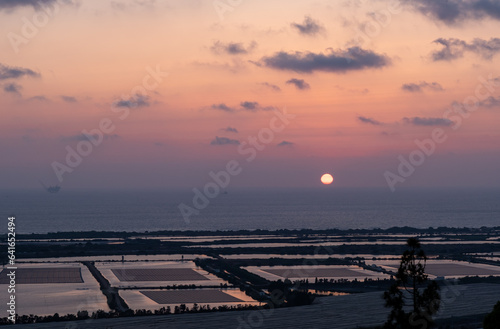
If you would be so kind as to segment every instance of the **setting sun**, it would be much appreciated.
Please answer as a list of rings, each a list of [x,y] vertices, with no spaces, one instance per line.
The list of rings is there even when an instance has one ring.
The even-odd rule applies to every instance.
[[[327,173],[323,175],[322,174],[321,181],[322,183],[326,185],[330,184],[332,183],[334,179],[332,175]]]

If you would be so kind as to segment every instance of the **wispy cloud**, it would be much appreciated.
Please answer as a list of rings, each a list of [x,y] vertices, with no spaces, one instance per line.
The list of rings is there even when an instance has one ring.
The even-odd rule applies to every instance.
[[[294,143],[289,141],[285,141],[285,140],[276,145],[279,147],[292,147],[296,144]]]
[[[126,11],[128,10],[133,11],[142,8],[153,10],[155,10],[157,5],[156,0],[137,0],[135,1],[111,1],[110,4],[111,8],[117,11]]]
[[[217,104],[213,104],[209,107],[212,109],[218,110],[230,113],[238,112],[243,111],[253,112],[262,111],[269,111],[274,109],[274,107],[270,106],[263,106],[258,103],[259,102],[253,101],[244,101],[240,102],[239,107],[235,107],[229,106],[224,103]]]
[[[221,104],[213,104],[209,107],[212,109],[220,110],[226,112],[234,112],[237,110],[233,108],[228,106],[224,103],[219,103]]]
[[[344,73],[348,71],[385,67],[391,63],[390,59],[386,55],[378,54],[372,51],[363,49],[358,47],[352,47],[345,50],[332,51],[328,54],[307,52],[305,53],[301,52],[289,53],[281,51],[271,56],[263,57],[260,62],[267,67],[279,70],[287,70],[304,73],[310,73],[318,71]]]
[[[232,73],[237,73],[246,70],[249,61],[245,61],[241,60],[241,58],[237,56],[233,56],[228,62],[204,62],[196,61],[192,62],[193,65],[200,68],[207,69],[221,70],[228,71]]]
[[[77,99],[75,97],[62,95],[59,97],[64,101],[70,103],[76,103],[77,101]]]
[[[434,61],[449,61],[463,57],[465,52],[471,52],[489,60],[500,51],[500,38],[492,38],[489,40],[485,40],[478,38],[474,39],[471,43],[458,39],[452,38],[447,39],[439,38],[433,42],[443,46],[442,50],[435,51],[431,53],[431,59]]]
[[[374,119],[362,116],[358,116],[357,119],[361,122],[366,124],[377,125],[382,125],[382,123],[381,122]]]
[[[497,98],[493,96],[491,96],[486,99],[480,102],[479,105],[488,108],[493,108],[500,107],[500,98]]]
[[[421,117],[417,117],[409,118],[405,117],[404,119],[403,117],[403,122],[409,124],[419,126],[450,126],[454,123],[451,120],[443,118],[439,118],[427,117],[428,118]]]
[[[30,77],[37,78],[41,76],[40,74],[32,70],[27,68],[17,67],[8,66],[0,63],[0,80],[13,79],[18,79],[24,77]]]
[[[311,36],[316,35],[321,32],[324,31],[324,27],[316,21],[307,15],[304,19],[303,23],[292,23],[291,26],[297,30],[300,34],[305,35]]]
[[[149,97],[147,96],[140,95],[136,95],[128,99],[122,99],[114,102],[113,105],[114,107],[133,108],[147,107],[150,106]]]
[[[12,93],[17,95],[20,96],[21,94],[22,86],[18,84],[14,83],[8,83],[3,86],[3,90],[8,93]]]
[[[334,87],[339,90],[348,92],[352,93],[361,94],[365,94],[369,93],[369,89],[365,88],[361,89],[346,89],[346,88],[339,85],[335,85]]]
[[[246,46],[242,43],[228,42],[230,43],[224,43],[220,41],[219,41],[214,42],[214,43],[210,49],[215,53],[219,54],[221,53],[225,53],[231,55],[249,54],[257,45],[256,41],[252,41],[248,46]]]
[[[239,145],[240,143],[238,140],[232,139],[226,137],[222,137],[216,136],[215,139],[210,142],[210,145],[220,146],[223,145]]]
[[[233,133],[239,133],[239,131],[235,128],[229,126],[225,128],[220,129],[222,130],[221,131]]]
[[[428,83],[428,82],[423,81],[417,84],[415,83],[411,83],[403,84],[401,88],[405,91],[412,92],[421,92],[425,89],[435,91],[443,91],[444,89],[439,83],[435,82]]]
[[[264,83],[260,83],[260,84],[265,86],[273,90],[273,91],[280,92],[281,90],[282,89],[278,86],[273,84],[271,84],[267,82],[262,82]]]
[[[62,142],[70,142],[85,141],[98,140],[100,137],[97,135],[89,135],[81,133],[82,134],[78,134],[69,136],[62,136],[58,139]],[[105,140],[111,140],[120,138],[120,136],[116,134],[107,134],[103,136],[104,141]]]
[[[36,95],[38,96],[34,96],[27,99],[29,101],[49,101],[49,100],[46,96],[42,95]]]

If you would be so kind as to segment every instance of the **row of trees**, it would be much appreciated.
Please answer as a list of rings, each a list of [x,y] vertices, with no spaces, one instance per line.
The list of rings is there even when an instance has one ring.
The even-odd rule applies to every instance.
[[[161,308],[157,310],[145,310],[147,309],[130,310],[123,312],[98,310],[91,313],[87,311],[80,311],[75,314],[60,315],[56,313],[53,315],[42,316],[34,315],[24,315],[20,316],[16,315],[16,324],[23,324],[66,321],[98,319],[140,316],[163,315],[190,313],[221,312],[241,310],[254,310],[258,308],[258,306],[245,304],[231,305],[232,306],[222,305],[216,307],[212,307],[209,305],[199,305],[195,303],[192,308],[190,308],[184,304],[176,306],[173,309],[169,306]],[[0,325],[13,324],[7,317],[0,318]]]

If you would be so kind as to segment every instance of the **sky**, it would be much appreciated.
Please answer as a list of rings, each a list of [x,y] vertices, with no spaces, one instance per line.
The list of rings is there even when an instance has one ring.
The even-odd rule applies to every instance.
[[[214,180],[214,173],[229,172],[229,187],[320,187],[320,176],[327,171],[335,177],[334,183],[327,187],[384,187],[393,191],[405,187],[500,187],[500,137],[500,89],[499,54],[500,0],[307,1],[255,0],[176,1],[130,0],[125,1],[29,0],[0,0],[0,188],[38,188],[40,183],[71,188],[199,188]]]

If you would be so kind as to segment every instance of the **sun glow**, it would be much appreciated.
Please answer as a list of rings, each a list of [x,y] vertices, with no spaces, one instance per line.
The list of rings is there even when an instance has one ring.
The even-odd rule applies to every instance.
[[[334,180],[333,176],[330,174],[327,173],[321,176],[321,182],[326,185],[331,184]]]

